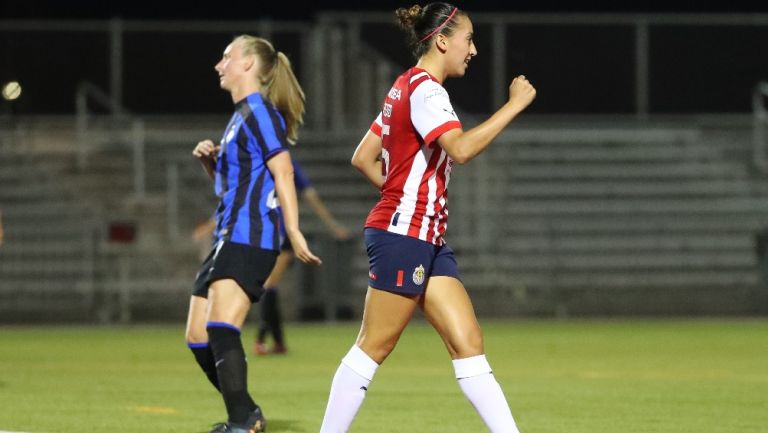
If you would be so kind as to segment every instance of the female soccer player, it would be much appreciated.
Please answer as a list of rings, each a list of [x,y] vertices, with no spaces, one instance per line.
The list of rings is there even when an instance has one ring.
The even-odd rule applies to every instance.
[[[216,214],[215,246],[198,273],[191,298],[186,333],[187,342],[197,361],[212,383],[221,392],[228,415],[228,422],[216,426],[212,432],[228,433],[255,433],[264,431],[266,424],[261,408],[255,404],[247,390],[246,359],[240,335],[240,330],[252,303],[258,301],[263,292],[263,284],[274,266],[280,246],[279,223],[281,211],[285,222],[285,230],[297,257],[305,263],[319,264],[321,260],[311,252],[299,228],[298,208],[291,159],[287,150],[288,142],[295,143],[304,112],[304,96],[285,55],[275,50],[267,40],[247,35],[237,37],[228,45],[215,69],[218,73],[221,88],[229,92],[235,105],[235,112],[225,130],[219,147],[209,140],[199,142],[193,151],[215,183],[215,190],[220,199]]]
[[[482,334],[466,290],[460,280],[453,252],[444,240],[447,218],[447,189],[452,165],[467,163],[483,151],[500,132],[533,101],[537,92],[524,76],[517,76],[510,85],[508,102],[483,123],[464,132],[442,84],[446,78],[463,76],[471,60],[477,53],[473,40],[473,26],[466,13],[447,3],[432,3],[395,11],[400,23],[409,34],[417,64],[399,76],[385,98],[381,112],[359,144],[351,162],[367,179],[381,190],[381,198],[369,214],[364,232],[369,261],[369,283],[361,327],[356,342],[343,359],[333,379],[321,433],[347,432],[360,406],[376,370],[390,354],[417,307],[422,309],[427,319],[440,335],[452,359],[459,385],[492,433],[518,433],[517,428],[503,393],[484,354]]]

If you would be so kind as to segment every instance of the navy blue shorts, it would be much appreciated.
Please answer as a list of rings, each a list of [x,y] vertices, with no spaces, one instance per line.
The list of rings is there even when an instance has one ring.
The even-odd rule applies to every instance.
[[[447,245],[437,246],[422,240],[373,228],[365,228],[364,233],[365,243],[369,259],[369,286],[378,289],[398,293],[412,295],[423,295],[429,278],[435,276],[447,276],[459,279],[459,273],[453,250]]]

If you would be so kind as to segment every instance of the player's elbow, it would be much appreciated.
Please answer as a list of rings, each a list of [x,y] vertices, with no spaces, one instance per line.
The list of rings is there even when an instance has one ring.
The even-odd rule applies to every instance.
[[[448,155],[451,157],[451,158],[456,164],[463,165],[467,163],[472,159],[472,155],[471,155],[466,152],[458,151]]]
[[[368,161],[360,155],[356,152],[352,157],[350,161],[351,165],[360,171],[365,171],[366,166],[368,165]]]

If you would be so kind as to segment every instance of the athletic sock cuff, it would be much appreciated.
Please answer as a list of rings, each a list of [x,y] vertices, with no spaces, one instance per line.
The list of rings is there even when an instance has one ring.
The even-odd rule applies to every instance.
[[[188,348],[193,349],[204,349],[209,348],[209,344],[208,342],[200,343],[196,343],[188,342],[187,344]]]
[[[225,322],[221,322],[209,321],[205,324],[207,329],[212,328],[224,328],[232,330],[240,334],[241,330],[236,326]]]
[[[342,360],[342,363],[359,375],[371,382],[379,365],[372,359],[361,349],[357,345],[353,345],[352,347]]]
[[[485,374],[492,373],[492,370],[484,354],[461,359],[457,359],[452,361],[457,379],[461,379],[468,378]]]

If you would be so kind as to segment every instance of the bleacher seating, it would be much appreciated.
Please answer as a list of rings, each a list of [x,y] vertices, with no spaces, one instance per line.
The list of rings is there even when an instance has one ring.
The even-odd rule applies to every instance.
[[[601,314],[754,313],[760,275],[754,249],[755,234],[764,227],[768,213],[768,181],[752,172],[744,132],[694,126],[607,126],[598,122],[593,127],[551,126],[545,122],[509,129],[482,156],[466,166],[455,166],[451,182],[451,219],[447,240],[457,252],[463,278],[481,315],[527,314],[556,315]],[[39,292],[55,305],[59,296],[76,297],[80,309],[99,319],[164,318],[176,320],[184,314],[190,284],[198,265],[200,247],[188,238],[193,226],[211,215],[216,203],[211,184],[190,153],[197,139],[218,138],[220,118],[187,121],[176,119],[147,120],[143,200],[136,200],[131,147],[117,139],[90,150],[86,169],[78,168],[74,151],[52,151],[41,146],[2,158],[0,169],[0,197],[8,232],[7,246],[0,248],[0,295],[4,309],[33,308]],[[322,132],[307,130],[293,153],[333,212],[357,235],[377,193],[348,163],[361,131]],[[350,274],[355,295],[362,298],[368,267],[361,241],[353,243],[353,259],[335,271]],[[110,242],[103,229],[114,221],[131,222],[137,227],[137,238],[129,244]],[[96,217],[101,236],[89,253],[82,223]],[[320,222],[306,211],[302,213],[302,228],[312,237],[323,236]],[[169,194],[169,181],[179,186],[174,201]],[[174,212],[169,201],[179,203]]]

